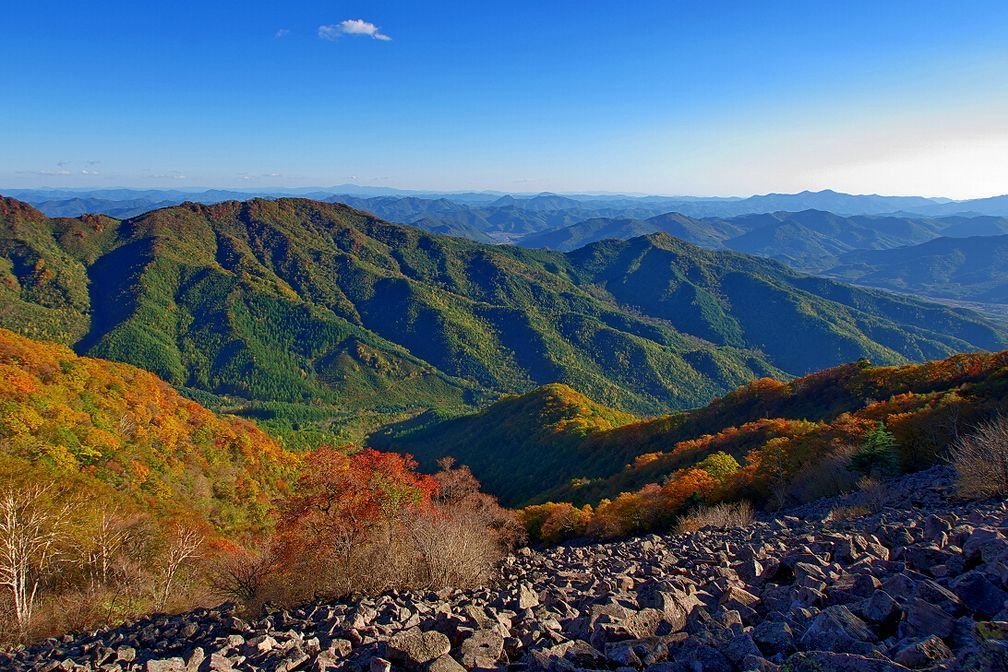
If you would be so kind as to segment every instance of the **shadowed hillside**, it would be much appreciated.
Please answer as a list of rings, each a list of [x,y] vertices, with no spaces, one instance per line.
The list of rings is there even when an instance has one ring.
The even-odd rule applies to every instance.
[[[520,397],[505,399],[476,414],[440,421],[431,419],[419,426],[394,427],[370,437],[375,446],[415,454],[422,464],[433,466],[442,456],[451,456],[468,465],[485,484],[513,504],[548,500],[590,503],[669,478],[675,471],[691,467],[716,452],[728,453],[749,471],[748,488],[765,476],[770,465],[787,470],[788,480],[838,449],[855,445],[879,420],[889,423],[901,442],[905,469],[921,468],[933,462],[960,430],[967,431],[975,421],[999,410],[1008,410],[1008,352],[965,354],[922,364],[896,367],[874,366],[863,360],[785,382],[768,379],[755,380],[699,409],[645,419],[630,419],[559,386],[549,386]],[[782,451],[771,461],[761,452],[769,446]],[[765,489],[753,497],[763,503],[770,501]]]

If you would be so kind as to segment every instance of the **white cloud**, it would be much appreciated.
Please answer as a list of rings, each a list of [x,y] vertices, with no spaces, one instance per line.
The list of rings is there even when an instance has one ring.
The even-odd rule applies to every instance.
[[[280,39],[285,37],[290,34],[290,30],[286,28],[278,29],[274,35],[275,39]]]
[[[285,177],[281,172],[272,172],[259,174],[243,173],[238,173],[237,178],[244,181],[252,181],[262,179],[276,178]]]
[[[318,31],[319,37],[327,40],[334,41],[343,35],[368,36],[374,39],[384,41],[391,41],[391,37],[380,32],[379,28],[375,24],[359,19],[348,19],[336,24],[328,24],[319,26]]]
[[[87,169],[83,169],[79,172],[83,175],[94,176],[99,175],[98,171],[89,170]]]

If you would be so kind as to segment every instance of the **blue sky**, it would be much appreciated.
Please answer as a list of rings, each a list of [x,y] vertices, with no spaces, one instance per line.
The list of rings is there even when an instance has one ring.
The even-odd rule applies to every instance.
[[[596,191],[721,195],[829,188],[859,193],[922,194],[967,198],[1008,191],[1008,2],[632,2],[309,2],[33,2],[8,2],[0,29],[0,186],[122,186],[219,187],[320,186],[345,183],[437,190]]]

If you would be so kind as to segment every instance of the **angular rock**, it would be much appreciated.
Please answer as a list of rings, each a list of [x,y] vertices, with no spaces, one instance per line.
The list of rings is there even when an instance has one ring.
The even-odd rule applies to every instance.
[[[804,651],[823,650],[840,653],[865,654],[873,652],[876,648],[872,643],[877,638],[864,622],[850,611],[846,606],[838,605],[823,610],[812,622],[800,639],[800,646]]]
[[[971,571],[957,578],[952,584],[952,591],[957,595],[964,607],[974,614],[981,618],[991,618],[1000,613],[1005,607],[1005,603],[1008,599],[1008,594],[981,572]]]
[[[863,614],[866,619],[877,624],[882,624],[891,623],[899,618],[902,612],[898,603],[885,590],[876,590],[868,601],[863,609]]]
[[[463,666],[451,656],[446,654],[441,656],[430,662],[425,667],[425,672],[465,672],[466,668]]]
[[[795,651],[795,646],[793,633],[787,622],[765,620],[753,627],[752,636],[755,643],[763,654],[770,656],[781,654],[787,655]]]
[[[180,657],[173,657],[165,659],[154,659],[148,660],[145,664],[145,672],[187,672],[185,661]]]
[[[909,644],[899,650],[894,657],[895,661],[907,667],[915,669],[929,667],[937,663],[954,658],[953,653],[943,641],[935,635]]]
[[[231,660],[227,657],[218,653],[212,653],[209,660],[209,669],[213,672],[230,672],[234,669]]]
[[[819,651],[798,652],[788,658],[783,667],[789,672],[907,672],[909,668],[888,660],[877,658],[871,658],[854,654]]]
[[[421,631],[418,627],[393,636],[388,642],[387,651],[389,659],[410,669],[420,669],[423,665],[449,653],[451,649],[451,643],[447,636],[439,632],[433,631]]]
[[[116,648],[116,660],[119,662],[129,663],[136,659],[136,649],[129,646],[123,645]]]
[[[504,646],[504,638],[496,632],[489,630],[478,630],[463,641],[460,647],[460,662],[467,668],[493,668],[503,652]]]
[[[954,629],[954,619],[941,609],[919,598],[913,598],[908,605],[906,611],[906,619],[901,625],[901,632],[905,631],[906,635],[917,637],[926,637],[933,635],[943,638],[949,637]]]
[[[518,610],[524,610],[538,606],[540,602],[538,595],[531,585],[525,583],[519,585],[516,603]]]
[[[753,637],[747,633],[743,633],[735,636],[720,648],[721,653],[727,658],[736,666],[741,666],[743,660],[750,658],[757,658],[761,657],[761,652],[754,641]]]

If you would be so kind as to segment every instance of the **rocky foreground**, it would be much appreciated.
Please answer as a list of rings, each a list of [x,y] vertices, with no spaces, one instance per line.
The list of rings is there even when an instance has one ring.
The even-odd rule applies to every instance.
[[[839,506],[856,502],[858,495],[818,502],[738,530],[705,530],[687,535],[649,536],[621,542],[520,552],[505,563],[497,586],[436,594],[394,593],[362,600],[319,604],[275,612],[256,620],[242,618],[229,606],[172,616],[156,616],[112,629],[56,639],[0,656],[0,668],[16,670],[143,670],[148,672],[337,670],[450,672],[467,669],[556,670],[597,669],[660,672],[779,670],[790,672],[883,672],[899,670],[1008,670],[1008,507],[1004,501],[967,504],[951,502],[952,480],[948,470],[934,469],[891,482],[881,512],[850,520],[832,520],[829,513]]]

